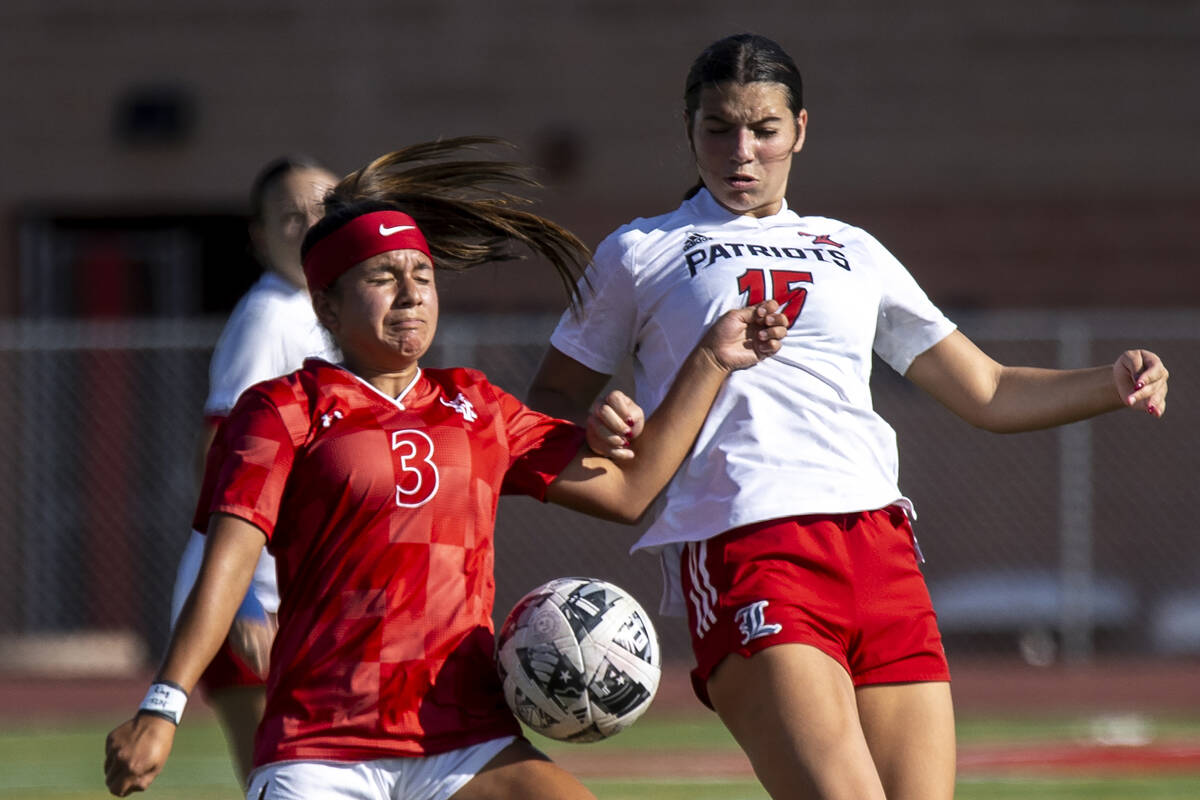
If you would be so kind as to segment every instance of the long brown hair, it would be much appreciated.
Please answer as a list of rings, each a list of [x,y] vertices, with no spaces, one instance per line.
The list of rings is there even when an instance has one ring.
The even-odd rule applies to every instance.
[[[486,148],[513,147],[509,143],[492,137],[473,136],[446,139],[412,145],[383,155],[343,178],[325,198],[325,216],[306,234],[301,253],[306,254],[314,244],[352,219],[383,207],[393,207],[414,217],[430,247],[436,269],[465,270],[485,263],[521,259],[523,249],[544,257],[553,266],[573,305],[578,301],[577,281],[590,258],[589,249],[574,234],[548,219],[521,208],[532,202],[518,191],[538,188],[525,166],[515,162],[477,157],[463,157]]]

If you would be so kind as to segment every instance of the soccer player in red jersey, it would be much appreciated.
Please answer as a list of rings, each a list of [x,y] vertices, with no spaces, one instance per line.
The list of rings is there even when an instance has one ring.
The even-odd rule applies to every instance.
[[[242,395],[212,446],[196,523],[208,536],[199,579],[181,614],[159,674],[136,715],[109,734],[105,769],[108,788],[119,797],[147,788],[165,763],[188,692],[224,638],[264,542],[276,558],[281,602],[268,679],[268,697],[247,796],[264,800],[334,797],[425,798],[592,797],[585,787],[525,741],[506,705],[492,660],[493,528],[499,494],[521,493],[600,516],[629,521],[638,518],[680,464],[726,375],[775,353],[786,324],[774,301],[725,313],[709,328],[683,365],[674,386],[631,446],[637,457],[616,462],[582,446],[586,433],[574,424],[533,411],[472,369],[423,369],[419,362],[432,343],[439,316],[434,266],[468,266],[504,257],[510,241],[523,242],[562,270],[582,260],[583,247],[569,233],[491,193],[479,200],[396,192],[392,202],[361,198],[385,196],[372,181],[387,165],[378,161],[343,180],[326,201],[326,215],[305,238],[303,263],[316,314],[344,355],[341,364],[311,359],[298,372],[258,384]],[[450,183],[464,170],[453,162],[441,164]],[[622,404],[612,400],[598,414],[625,413]]]

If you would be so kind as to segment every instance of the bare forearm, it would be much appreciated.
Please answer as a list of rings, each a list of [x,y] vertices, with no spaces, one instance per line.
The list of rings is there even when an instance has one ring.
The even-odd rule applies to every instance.
[[[623,522],[636,521],[666,484],[688,454],[718,391],[729,373],[705,350],[697,348],[686,359],[665,399],[646,422],[644,430],[631,444],[636,456],[626,461],[616,462],[583,452],[550,488],[548,500],[592,515]]]
[[[632,443],[634,457],[619,463],[597,456],[581,455],[550,485],[547,500],[593,514],[625,521],[635,521],[662,490],[688,453],[725,378],[734,370],[750,367],[777,352],[787,331],[786,317],[778,312],[778,304],[772,300],[757,305],[725,312],[717,319],[681,365],[664,400]]]
[[[1114,384],[1110,366],[1073,370],[1054,370],[1020,367],[1006,367],[1001,371],[992,400],[982,410],[978,426],[990,431],[1006,433],[1037,430],[1074,422],[1122,408],[1124,404]]]
[[[237,610],[251,582],[259,550],[263,541],[262,534],[246,522],[225,517],[217,517],[206,539],[206,552],[196,583],[184,604],[158,675],[159,679],[169,680],[190,691],[227,636]]]
[[[1111,366],[1064,370],[1002,365],[985,354],[957,330],[914,359],[906,375],[952,411],[971,424],[986,430],[1005,433],[1035,430],[1073,422],[1140,402],[1146,404],[1151,396],[1158,396],[1160,405],[1165,394],[1166,371],[1152,354],[1130,350]],[[1143,389],[1143,380],[1151,383]]]
[[[204,670],[216,654],[228,633],[242,595],[235,595],[233,588],[223,595],[206,592],[202,577],[186,601],[156,679],[174,682],[190,693]]]

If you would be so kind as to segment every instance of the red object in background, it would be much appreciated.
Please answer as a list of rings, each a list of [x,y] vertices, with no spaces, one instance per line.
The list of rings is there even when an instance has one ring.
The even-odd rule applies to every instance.
[[[84,565],[104,565],[85,571],[88,624],[100,628],[138,628],[139,600],[136,594],[135,538],[137,527],[129,506],[131,470],[136,469],[133,447],[131,403],[135,402],[129,351],[92,351],[81,365],[79,392],[88,399],[90,416],[97,423],[82,427],[79,453],[84,499]],[[87,237],[81,250],[76,273],[76,306],[82,318],[136,316],[133,264],[122,236],[99,234]]]
[[[133,277],[134,269],[128,250],[118,236],[107,235],[89,236],[81,250],[76,276],[77,305],[80,316],[87,318],[129,315],[136,312],[134,305]]]

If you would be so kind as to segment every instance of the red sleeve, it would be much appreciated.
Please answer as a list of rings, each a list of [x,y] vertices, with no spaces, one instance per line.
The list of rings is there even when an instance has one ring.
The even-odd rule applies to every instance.
[[[219,427],[206,461],[205,475],[193,526],[197,530],[205,533],[212,513],[225,513],[242,518],[260,528],[270,540],[278,516],[281,500],[295,454],[293,440],[274,401],[265,391],[247,391]]]
[[[584,429],[573,423],[552,417],[530,409],[510,394],[496,388],[498,406],[505,421],[510,453],[510,465],[501,488],[502,494],[526,494],[544,502],[547,488],[567,465],[574,459],[584,441]]]

